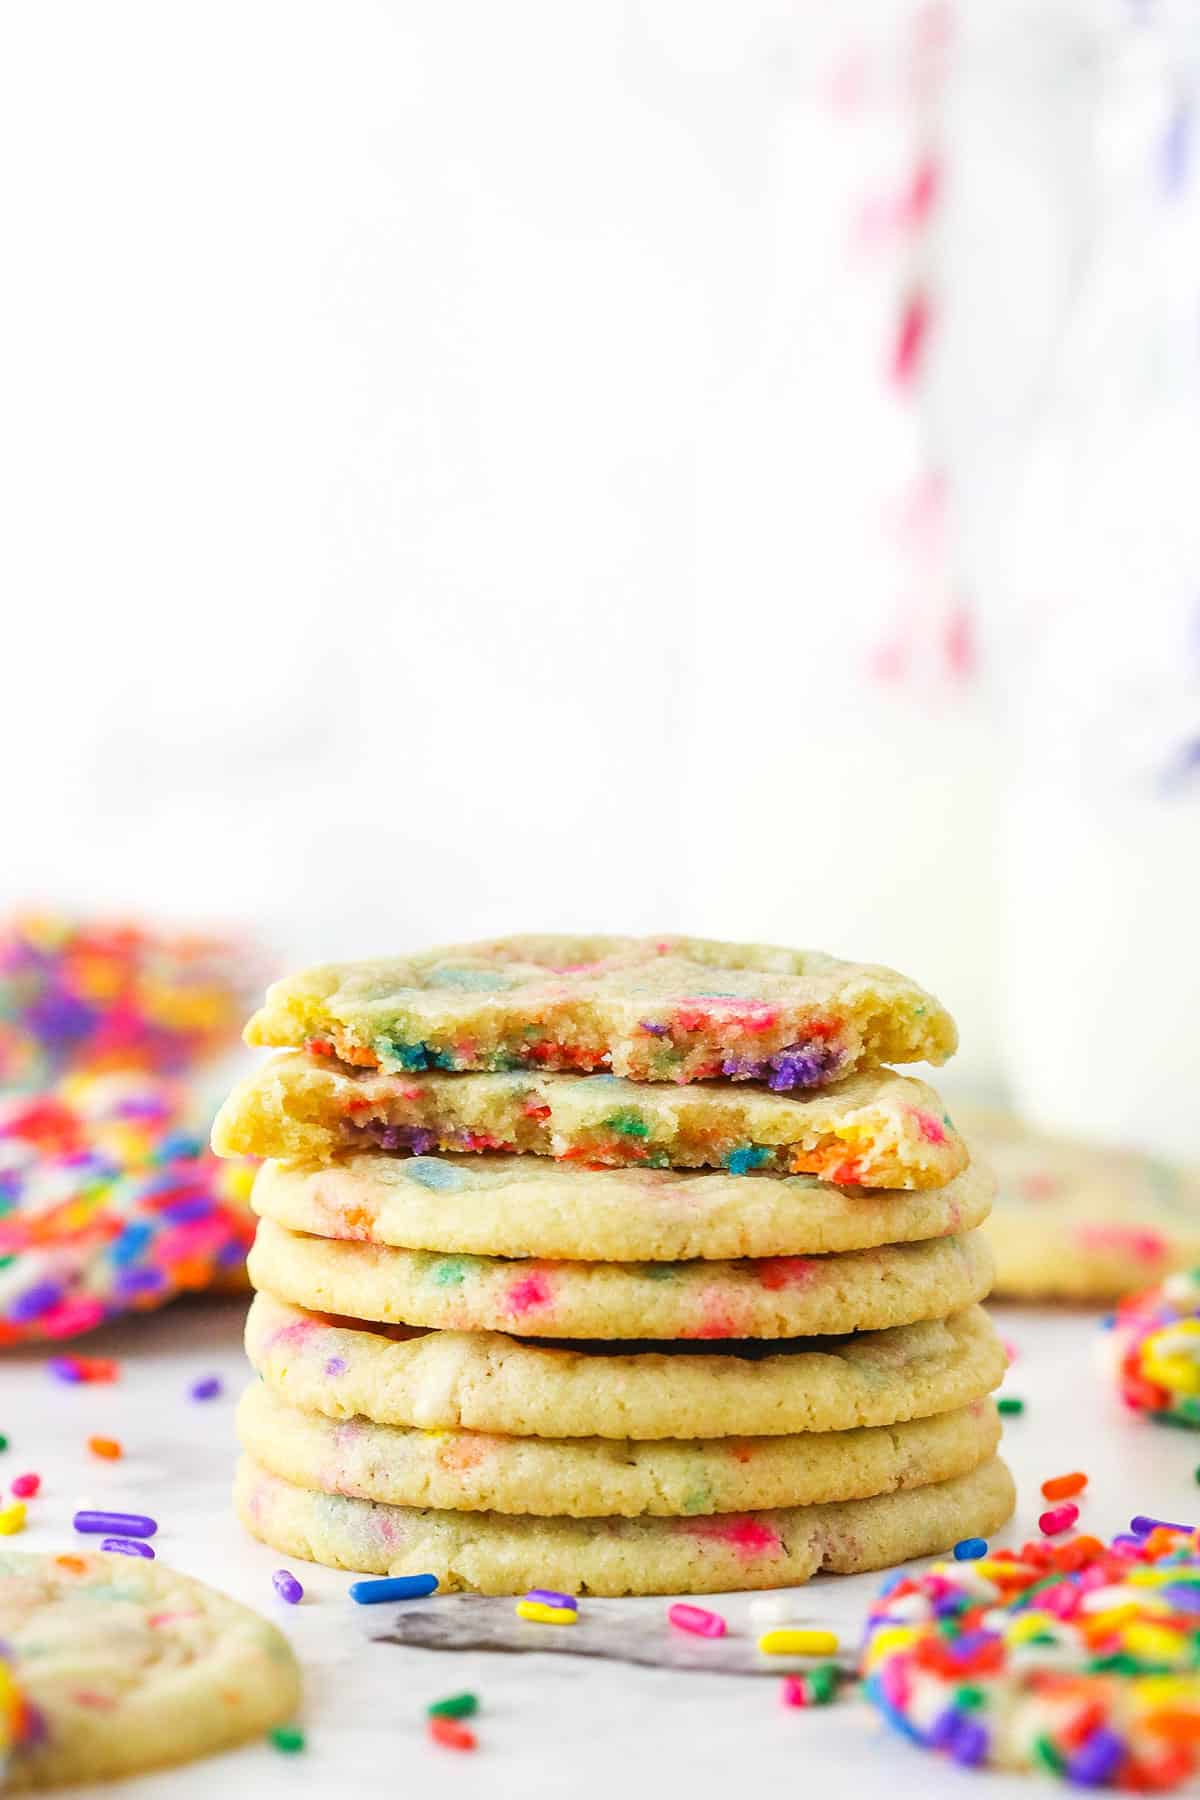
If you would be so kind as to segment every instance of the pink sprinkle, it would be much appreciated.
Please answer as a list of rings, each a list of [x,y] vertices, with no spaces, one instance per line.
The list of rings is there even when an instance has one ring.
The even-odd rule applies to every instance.
[[[780,1538],[753,1515],[732,1516],[714,1515],[686,1522],[686,1528],[696,1535],[731,1545],[744,1559],[749,1560],[766,1553],[777,1551],[780,1546]]]
[[[715,1638],[725,1635],[727,1628],[726,1620],[719,1614],[686,1604],[678,1603],[669,1607],[667,1616],[671,1624],[682,1631],[710,1638]]]
[[[1017,1346],[1009,1339],[1002,1338],[1001,1343],[1007,1362],[1010,1366],[1018,1360],[1019,1354]]]
[[[911,294],[902,311],[893,346],[891,362],[891,377],[896,386],[907,387],[914,382],[919,372],[923,352],[931,322],[931,310],[927,297],[918,290]]]
[[[1164,1239],[1157,1233],[1147,1230],[1110,1225],[1085,1225],[1077,1228],[1076,1235],[1081,1244],[1088,1248],[1100,1250],[1106,1249],[1133,1256],[1137,1260],[1153,1263],[1162,1258],[1168,1247]]]
[[[1041,1515],[1038,1521],[1039,1529],[1046,1535],[1057,1535],[1073,1526],[1079,1517],[1078,1505],[1068,1502],[1048,1510]]]
[[[508,1309],[517,1314],[523,1314],[531,1310],[552,1304],[553,1296],[550,1282],[541,1273],[530,1273],[513,1284],[507,1291],[505,1302]]]
[[[927,1141],[937,1144],[944,1144],[947,1140],[947,1134],[940,1119],[930,1113],[913,1109],[916,1120],[922,1136]]]
[[[16,1477],[11,1484],[11,1491],[14,1496],[22,1499],[32,1497],[38,1493],[40,1486],[40,1476],[35,1473],[27,1473]]]
[[[64,1301],[51,1312],[39,1320],[39,1326],[47,1338],[56,1339],[71,1337],[93,1329],[104,1321],[105,1313],[103,1304],[99,1300],[85,1296],[79,1296]]]
[[[794,1675],[788,1675],[782,1682],[780,1696],[782,1704],[789,1707],[804,1707],[807,1703],[803,1684],[800,1678]]]

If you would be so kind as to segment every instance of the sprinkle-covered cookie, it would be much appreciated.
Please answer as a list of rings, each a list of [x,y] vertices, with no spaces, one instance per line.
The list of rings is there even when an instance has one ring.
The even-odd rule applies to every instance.
[[[961,1536],[995,1532],[1011,1514],[1015,1492],[1006,1466],[995,1457],[967,1475],[912,1490],[820,1506],[688,1518],[586,1519],[413,1509],[306,1490],[269,1473],[248,1456],[243,1456],[236,1480],[235,1505],[249,1532],[286,1554],[375,1575],[435,1574],[441,1590],[520,1595],[533,1585],[576,1594],[703,1593],[788,1586],[806,1581],[821,1569],[844,1574],[873,1569],[946,1548]]]
[[[246,1347],[251,1366],[288,1403],[344,1421],[361,1415],[383,1424],[549,1438],[659,1439],[834,1432],[924,1417],[975,1403],[999,1384],[1007,1365],[1002,1345],[987,1315],[977,1305],[951,1317],[840,1338],[731,1343],[554,1345],[492,1332],[429,1331],[372,1326],[312,1313],[259,1292],[246,1321]]]
[[[1107,1302],[1150,1285],[1176,1269],[1200,1263],[1200,1170],[1188,1170],[1136,1152],[1080,1142],[1042,1132],[1005,1113],[956,1105],[955,1117],[974,1153],[996,1171],[999,1188],[986,1230],[996,1256],[996,1294],[1017,1299]]]
[[[233,1043],[248,1000],[253,958],[245,945],[213,937],[155,932],[145,927],[87,922],[56,913],[25,914],[0,925],[0,1086],[38,1086],[66,1070],[138,1068],[161,1073],[181,1071]]]
[[[884,1069],[862,1073],[825,1088],[780,1095],[743,1082],[655,1086],[602,1075],[579,1076],[519,1072],[458,1075],[352,1070],[325,1057],[294,1053],[271,1059],[236,1087],[216,1118],[212,1142],[218,1153],[318,1160],[359,1150],[521,1152],[586,1166],[725,1169],[733,1173],[814,1174],[834,1184],[884,1189],[938,1189],[967,1166],[967,1149],[937,1096],[927,1085]]]
[[[885,1328],[959,1311],[987,1294],[992,1274],[990,1253],[980,1233],[829,1256],[632,1264],[554,1261],[442,1254],[302,1235],[263,1219],[247,1264],[252,1284],[296,1305],[353,1318],[465,1331],[492,1330],[576,1339],[781,1338]]]
[[[292,1653],[279,1631],[245,1606],[158,1561],[72,1550],[61,1555],[0,1553],[0,1628],[11,1675],[24,1694],[27,1727],[10,1752],[9,1787],[19,1789],[108,1780],[186,1761],[251,1740],[289,1716],[299,1700],[299,1675]],[[5,1711],[0,1684],[0,1719]]]
[[[917,985],[888,968],[845,962],[821,953],[687,938],[520,936],[429,951],[417,956],[317,967],[275,984],[245,1031],[250,1044],[307,1048],[354,1066],[398,1071],[550,1069],[581,1073],[604,1070],[639,1081],[686,1082],[717,1077],[764,1082],[776,1092],[823,1087],[861,1068],[922,1059],[940,1064],[956,1049],[957,1031],[942,1005]]]
[[[51,1089],[0,1096],[0,1343],[72,1337],[124,1312],[158,1306],[180,1293],[239,1276],[254,1230],[248,1199],[254,1168],[245,1161],[221,1163],[189,1126],[190,1097],[180,1085],[144,1071],[72,1075]]]
[[[1121,1397],[1132,1410],[1147,1412],[1151,1417],[1200,1428],[1200,1268],[1171,1274],[1160,1286],[1123,1300],[1107,1324],[1111,1332],[1109,1347]]]
[[[265,1163],[254,1186],[253,1205],[261,1215],[298,1232],[444,1252],[626,1262],[822,1254],[932,1238],[969,1230],[986,1218],[993,1186],[989,1172],[976,1163],[942,1189],[899,1192],[836,1188],[809,1176],[733,1176],[702,1171],[567,1168],[542,1158],[503,1155],[391,1156],[360,1154],[328,1165]]]
[[[868,1696],[889,1722],[914,1742],[966,1765],[1038,1769],[1080,1786],[1159,1791],[1184,1780],[1195,1770],[1200,1739],[1200,1559],[1194,1534],[1135,1519],[1145,1529],[1104,1544],[1092,1537],[1028,1543],[1019,1551],[991,1551],[983,1560],[946,1561],[918,1574],[892,1579],[871,1611],[861,1660]]]
[[[342,1422],[287,1404],[264,1382],[254,1382],[243,1396],[238,1413],[238,1440],[261,1466],[299,1487],[410,1507],[572,1516],[684,1516],[809,1505],[918,1487],[967,1473],[993,1456],[999,1439],[999,1419],[990,1400],[910,1423],[838,1432],[655,1441],[591,1438],[549,1440],[484,1433],[403,1428],[358,1417]]]

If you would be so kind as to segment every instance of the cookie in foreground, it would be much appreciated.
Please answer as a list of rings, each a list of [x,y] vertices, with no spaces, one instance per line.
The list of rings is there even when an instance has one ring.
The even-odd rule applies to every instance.
[[[992,1260],[981,1232],[827,1256],[625,1264],[451,1255],[299,1234],[263,1219],[246,1265],[254,1286],[303,1307],[363,1320],[471,1331],[495,1330],[578,1339],[671,1339],[782,1338],[877,1329],[944,1316],[983,1298],[991,1286]]]
[[[468,1430],[516,1436],[655,1439],[831,1432],[925,1417],[977,1402],[1001,1383],[1008,1362],[995,1327],[977,1305],[944,1319],[841,1337],[708,1343],[623,1342],[557,1343],[490,1332],[437,1331],[367,1324],[308,1311],[259,1292],[245,1325],[249,1363],[271,1389],[291,1404],[342,1421],[363,1415],[380,1423],[443,1431]]]
[[[441,1590],[517,1595],[534,1586],[602,1596],[704,1593],[789,1586],[805,1582],[819,1572],[852,1573],[875,1569],[948,1548],[964,1536],[992,1534],[1011,1516],[1015,1497],[1011,1475],[997,1457],[964,1476],[917,1489],[827,1505],[678,1519],[638,1518],[572,1519],[411,1509],[309,1491],[270,1474],[249,1456],[242,1456],[235,1485],[235,1507],[249,1532],[285,1554],[373,1575],[435,1574]]]
[[[211,1754],[255,1738],[289,1717],[299,1701],[299,1670],[283,1634],[249,1608],[160,1562],[73,1551],[62,1555],[0,1552],[0,1637],[6,1645],[13,1676],[39,1723],[9,1760],[8,1785],[14,1789],[113,1779]]]

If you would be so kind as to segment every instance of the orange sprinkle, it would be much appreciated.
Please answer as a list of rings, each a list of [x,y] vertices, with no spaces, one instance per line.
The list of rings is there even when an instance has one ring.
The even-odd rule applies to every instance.
[[[1139,1721],[1140,1725],[1171,1744],[1200,1744],[1200,1714],[1176,1708],[1155,1710],[1144,1715]]]
[[[55,1557],[55,1564],[69,1573],[82,1574],[86,1572],[86,1562],[78,1556],[69,1554],[62,1554]]]
[[[1088,1477],[1083,1472],[1074,1472],[1057,1477],[1048,1479],[1041,1484],[1041,1492],[1047,1500],[1057,1500],[1069,1498],[1082,1492],[1087,1487]]]
[[[455,1718],[439,1715],[429,1718],[427,1728],[431,1739],[444,1747],[467,1751],[474,1750],[477,1746],[477,1739],[473,1731]]]
[[[115,1460],[121,1458],[123,1454],[123,1449],[120,1442],[111,1438],[95,1436],[88,1439],[88,1448],[93,1455],[108,1460]]]

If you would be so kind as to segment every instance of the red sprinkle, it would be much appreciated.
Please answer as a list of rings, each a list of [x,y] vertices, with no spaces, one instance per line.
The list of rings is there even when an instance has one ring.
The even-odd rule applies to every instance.
[[[26,1473],[15,1478],[11,1484],[11,1491],[15,1497],[25,1499],[37,1494],[40,1487],[40,1476],[35,1473]]]
[[[1040,1531],[1049,1536],[1057,1535],[1073,1526],[1079,1517],[1079,1507],[1069,1502],[1048,1510],[1039,1517],[1038,1523]]]
[[[477,1748],[476,1734],[454,1717],[437,1715],[428,1719],[427,1726],[429,1735],[433,1741],[444,1747],[462,1751],[471,1751]]]

